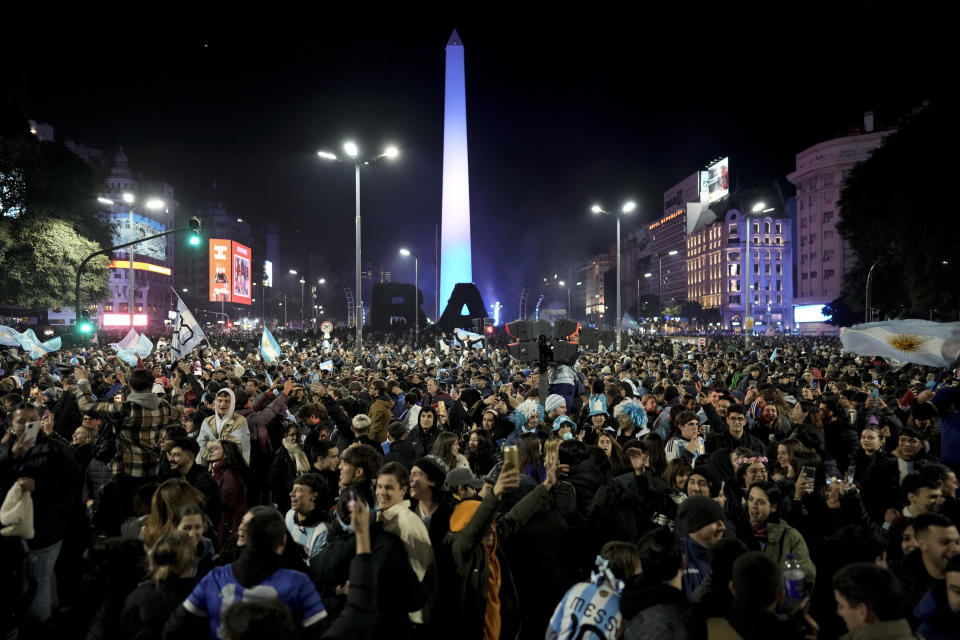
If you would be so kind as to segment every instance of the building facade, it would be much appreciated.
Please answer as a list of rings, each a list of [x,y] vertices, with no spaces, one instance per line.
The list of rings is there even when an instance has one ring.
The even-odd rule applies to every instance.
[[[743,331],[749,316],[756,322],[754,332],[761,333],[771,328],[775,331],[788,332],[793,330],[793,307],[791,222],[788,217],[746,216],[736,209],[729,209],[721,220],[702,226],[686,237],[687,299],[698,301],[704,309],[718,309],[721,330]],[[747,235],[751,246],[747,252]]]
[[[786,177],[796,188],[797,192],[796,295],[793,303],[798,307],[807,308],[824,305],[841,296],[844,276],[854,267],[856,256],[835,228],[840,216],[839,197],[847,176],[856,164],[868,158],[891,131],[873,132],[872,114],[866,114],[864,125],[865,133],[838,138],[819,143],[797,154],[795,171]],[[800,322],[798,326],[802,334],[835,333],[839,329],[818,321],[816,313],[803,316],[810,322]]]
[[[613,263],[608,254],[604,253],[590,257],[580,270],[584,288],[585,302],[585,318],[587,324],[599,327],[608,325],[611,314],[615,315],[615,309],[609,312],[608,307],[616,302],[608,299],[608,272],[615,279],[615,271],[611,270]]]
[[[111,256],[109,276],[109,297],[98,306],[98,325],[104,329],[130,327],[132,314],[134,326],[157,329],[169,321],[168,312],[175,308],[173,295],[175,252],[174,236],[170,235],[114,252]],[[115,245],[170,230],[179,204],[172,186],[163,182],[145,183],[130,169],[127,156],[122,148],[114,155],[114,163],[105,181],[104,191],[98,196],[107,210],[113,229],[113,241]]]

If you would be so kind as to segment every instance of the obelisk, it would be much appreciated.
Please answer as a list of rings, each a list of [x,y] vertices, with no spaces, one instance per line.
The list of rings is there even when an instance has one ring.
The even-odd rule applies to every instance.
[[[467,130],[465,91],[464,50],[459,34],[454,29],[446,46],[445,61],[445,89],[442,206],[440,281],[439,303],[442,314],[456,283],[472,283],[472,267],[469,194]]]

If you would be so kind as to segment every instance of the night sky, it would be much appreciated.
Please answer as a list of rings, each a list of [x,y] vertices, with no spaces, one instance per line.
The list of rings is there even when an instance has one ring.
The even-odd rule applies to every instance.
[[[514,308],[523,284],[532,285],[614,241],[614,221],[591,217],[589,206],[597,200],[612,208],[632,197],[640,206],[623,231],[659,217],[663,191],[716,158],[729,155],[733,187],[765,187],[779,180],[787,198],[795,192],[786,180],[797,152],[861,123],[864,110],[875,110],[878,124],[888,123],[925,99],[938,100],[942,46],[907,16],[889,17],[875,3],[857,3],[843,15],[836,7],[798,4],[788,13],[730,15],[722,3],[678,9],[675,14],[619,15],[554,24],[516,19],[491,22],[464,18],[405,24],[354,26],[343,20],[317,20],[310,33],[300,32],[294,15],[284,29],[225,27],[214,19],[122,40],[82,30],[15,37],[6,55],[14,96],[29,117],[52,124],[58,135],[112,152],[122,143],[136,172],[173,185],[183,208],[200,207],[213,180],[225,185],[228,210],[252,222],[275,220],[290,237],[291,256],[304,246],[320,247],[335,267],[333,277],[353,281],[353,167],[324,163],[314,155],[322,147],[338,152],[349,137],[371,153],[392,142],[402,149],[399,161],[364,168],[361,179],[365,258],[384,263],[398,281],[412,281],[412,263],[396,254],[400,246],[412,246],[421,256],[421,287],[432,310],[434,225],[440,222],[444,47],[454,26],[465,44],[474,276],[489,304],[498,298]]]

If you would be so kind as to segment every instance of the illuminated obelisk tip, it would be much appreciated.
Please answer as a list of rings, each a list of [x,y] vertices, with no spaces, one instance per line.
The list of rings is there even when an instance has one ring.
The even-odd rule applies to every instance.
[[[465,92],[464,48],[458,33],[454,30],[446,46],[445,63],[445,87],[442,210],[440,278],[440,306],[442,311],[457,283],[469,283],[473,281],[472,274],[466,109]]]

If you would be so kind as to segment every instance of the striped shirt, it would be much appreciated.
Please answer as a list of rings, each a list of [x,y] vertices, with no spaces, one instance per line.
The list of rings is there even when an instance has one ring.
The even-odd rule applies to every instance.
[[[546,640],[615,640],[620,637],[623,624],[623,618],[620,612],[620,594],[606,584],[599,586],[592,583],[585,582],[574,585],[565,595],[556,608],[547,631]]]

